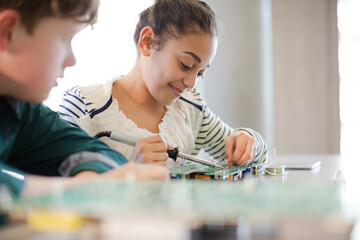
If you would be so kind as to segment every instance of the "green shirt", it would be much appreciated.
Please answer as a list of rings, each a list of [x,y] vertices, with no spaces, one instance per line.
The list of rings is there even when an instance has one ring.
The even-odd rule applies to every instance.
[[[57,113],[52,111],[43,105],[32,104],[19,101],[4,97],[0,97],[0,168],[2,169],[15,171],[21,174],[27,173],[32,174],[50,176],[72,176],[83,170],[91,170],[100,173],[104,172],[127,162],[126,158],[117,151],[113,150],[100,140],[88,136],[85,132],[78,128],[73,127],[63,120],[59,118]],[[0,183],[5,183],[9,185],[17,195],[20,192],[23,185],[22,181],[14,179],[3,171],[0,171]]]

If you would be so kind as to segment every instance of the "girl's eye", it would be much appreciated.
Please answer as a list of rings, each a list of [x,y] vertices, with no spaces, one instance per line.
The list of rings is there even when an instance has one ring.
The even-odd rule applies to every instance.
[[[183,69],[187,70],[191,70],[192,68],[186,65],[182,62],[180,62]],[[199,72],[197,75],[197,77],[199,77],[203,78],[203,72]]]
[[[182,62],[181,63],[182,67],[187,70],[191,70],[191,67],[190,67],[186,65]]]

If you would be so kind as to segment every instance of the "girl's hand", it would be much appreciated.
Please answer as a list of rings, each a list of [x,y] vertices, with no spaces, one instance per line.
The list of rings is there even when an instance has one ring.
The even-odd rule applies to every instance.
[[[170,149],[169,150],[173,149],[173,146],[169,144],[166,144],[162,137],[160,135],[157,135],[153,136],[141,139],[136,143],[134,151],[130,161],[148,163],[152,164],[156,164],[164,166],[166,166],[166,162],[168,158],[167,150]]]
[[[247,166],[254,158],[257,148],[255,140],[249,133],[245,131],[237,130],[232,133],[229,137],[225,145],[225,158],[226,156],[228,166],[236,165],[241,166]]]

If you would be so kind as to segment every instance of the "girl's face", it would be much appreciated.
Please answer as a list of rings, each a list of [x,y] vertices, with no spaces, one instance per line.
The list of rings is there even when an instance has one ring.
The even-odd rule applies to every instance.
[[[215,55],[217,46],[217,38],[206,34],[195,35],[194,33],[180,39],[168,39],[167,41],[160,50],[152,49],[151,51],[149,69],[150,76],[146,80],[147,87],[150,93],[157,102],[166,105],[170,105],[186,91],[195,87],[198,78],[202,76],[210,65]]]

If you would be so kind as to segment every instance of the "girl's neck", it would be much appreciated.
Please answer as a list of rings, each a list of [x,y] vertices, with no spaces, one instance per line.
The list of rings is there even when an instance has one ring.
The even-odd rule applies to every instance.
[[[134,66],[129,73],[115,83],[115,88],[119,90],[119,93],[124,91],[127,93],[122,97],[127,97],[129,101],[131,101],[135,104],[140,105],[149,109],[162,109],[166,107],[164,105],[157,102],[150,93],[147,87],[141,72],[139,66],[138,60]]]
[[[113,96],[117,101],[119,105],[119,110],[123,112],[127,118],[131,120],[140,128],[146,129],[151,132],[156,133],[160,132],[159,126],[166,112],[166,108],[163,104],[159,104],[152,96],[148,90],[144,81],[136,67],[134,67],[128,74],[119,80],[114,83],[113,90]]]

